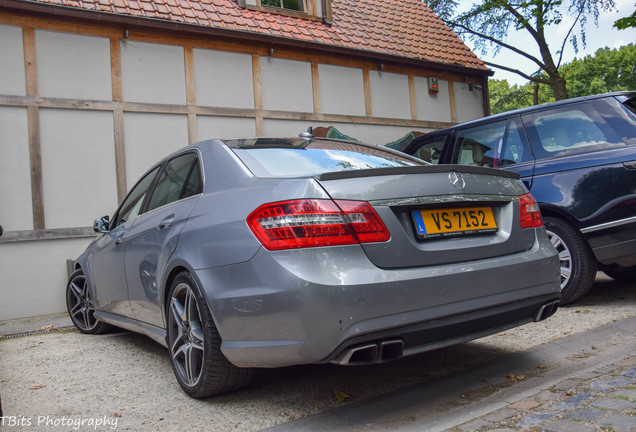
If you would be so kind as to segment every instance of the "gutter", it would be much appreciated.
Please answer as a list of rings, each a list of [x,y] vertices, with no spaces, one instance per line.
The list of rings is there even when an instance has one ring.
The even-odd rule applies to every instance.
[[[327,11],[327,4],[326,0],[322,0],[322,17],[323,23],[328,24],[326,25],[332,26],[333,24],[333,22],[328,20]]]
[[[78,22],[89,23],[128,30],[148,31],[174,35],[204,38],[218,37],[235,41],[245,41],[258,42],[270,47],[283,47],[297,49],[309,50],[329,56],[339,56],[349,59],[355,58],[376,63],[389,63],[424,68],[444,73],[451,72],[485,76],[491,76],[495,73],[488,69],[479,69],[457,64],[443,63],[388,54],[343,47],[274,36],[240,30],[229,30],[206,26],[172,21],[154,18],[142,18],[108,12],[86,9],[82,9],[70,6],[49,4],[27,0],[0,0],[0,11],[25,15],[37,16],[48,19],[55,17]],[[323,21],[328,25],[332,25],[325,13],[327,9],[323,9]]]

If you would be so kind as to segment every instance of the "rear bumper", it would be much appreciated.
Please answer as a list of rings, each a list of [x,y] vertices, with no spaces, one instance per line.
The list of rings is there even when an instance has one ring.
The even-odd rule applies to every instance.
[[[399,339],[403,345],[401,356],[468,340],[535,320],[541,306],[559,299],[560,293],[558,257],[545,236],[539,236],[534,248],[523,253],[473,262],[430,267],[384,270],[373,266],[359,246],[332,247],[273,252],[261,250],[248,262],[231,266],[196,271],[195,276],[203,289],[223,341],[221,349],[230,362],[241,367],[279,367],[306,363],[339,362],[347,350],[358,345],[388,339]]]

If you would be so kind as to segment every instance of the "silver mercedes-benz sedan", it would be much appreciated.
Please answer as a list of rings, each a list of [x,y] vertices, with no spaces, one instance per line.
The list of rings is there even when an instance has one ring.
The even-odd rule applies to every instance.
[[[104,216],[94,223],[99,235],[77,260],[66,290],[69,315],[82,333],[101,333],[113,325],[147,335],[168,348],[175,375],[186,394],[201,398],[246,387],[255,368],[329,362],[348,366],[378,363],[469,340],[549,317],[557,310],[560,293],[559,260],[546,235],[537,204],[514,173],[482,167],[432,165],[390,149],[360,143],[314,138],[308,134],[300,138],[259,138],[205,141],[182,149],[153,166],[132,189],[112,217]]]

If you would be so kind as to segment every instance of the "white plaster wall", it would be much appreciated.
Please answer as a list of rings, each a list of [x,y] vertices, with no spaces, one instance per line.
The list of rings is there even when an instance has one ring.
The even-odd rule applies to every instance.
[[[38,77],[38,87],[39,95],[45,97],[52,97],[95,100],[112,100],[112,94],[110,60],[110,43],[108,38],[97,37],[50,31],[36,30],[35,35]]]
[[[254,93],[252,63],[252,55],[202,49],[193,49],[196,97],[196,105],[254,109]]]
[[[124,130],[127,184],[129,190],[149,168],[164,157],[181,148],[188,145],[188,136],[187,115],[136,113],[124,113]]]
[[[9,243],[0,243],[0,272],[2,279],[0,286],[0,320],[23,318],[58,313],[66,311],[65,296],[65,291],[67,279],[66,266],[66,259],[74,259],[82,253],[92,239],[81,239],[56,240]]]
[[[124,101],[171,104],[186,104],[185,77],[184,48],[180,46],[175,46],[122,40],[121,47],[122,89]]]
[[[256,136],[255,121],[253,118],[222,117],[198,116],[197,121],[198,141],[201,141],[214,138],[231,138]]]
[[[370,78],[372,113],[374,117],[379,117],[409,119],[411,118],[410,103],[410,96],[408,78],[406,75],[377,71],[370,71]]]
[[[384,145],[401,138],[408,133],[414,130],[413,128],[409,127],[361,124],[324,122],[316,122],[285,120],[264,120],[265,136],[287,136],[296,137],[301,132],[306,131],[309,126],[316,127],[322,126],[326,127],[333,126],[342,133],[363,142],[379,145]],[[416,131],[423,132],[431,131],[426,129],[415,129]]]
[[[451,122],[451,113],[449,89],[449,83],[445,80],[439,80],[439,92],[436,94],[429,94],[428,89],[428,79],[423,77],[414,77],[415,85],[417,120],[447,122]]]
[[[313,112],[313,95],[311,69],[311,64],[307,62],[274,58],[270,57],[261,57],[261,73],[263,108],[269,110],[273,110],[307,112]]]
[[[0,223],[5,231],[26,230],[33,229],[30,165],[26,108],[18,107],[0,107]]]
[[[20,27],[4,25],[0,25],[0,65],[0,94],[13,95],[26,95],[24,55],[23,47],[22,30]]]
[[[320,93],[321,113],[361,116],[365,116],[365,106],[364,93],[363,74],[361,69],[331,65],[319,64],[318,69]]]
[[[42,167],[45,222],[47,228],[87,227],[92,225],[95,218],[112,213],[117,204],[116,171],[115,162],[113,128],[113,117],[111,112],[52,109],[40,109]]]
[[[457,120],[459,123],[483,117],[485,113],[483,105],[483,89],[481,90],[474,89],[471,91],[468,83],[454,83],[455,104],[456,108]]]

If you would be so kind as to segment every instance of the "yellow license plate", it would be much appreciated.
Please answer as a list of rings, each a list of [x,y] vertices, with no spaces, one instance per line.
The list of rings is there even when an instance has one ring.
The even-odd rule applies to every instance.
[[[491,208],[489,207],[471,207],[469,208],[457,208],[413,211],[412,214],[417,233],[420,238],[437,237],[451,235],[464,235],[497,231],[498,227]]]

